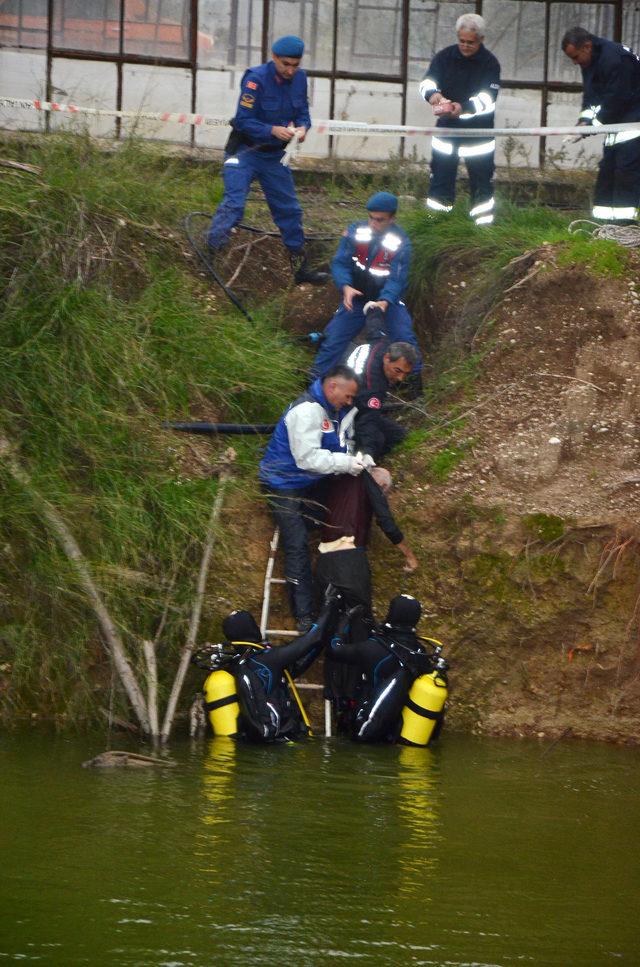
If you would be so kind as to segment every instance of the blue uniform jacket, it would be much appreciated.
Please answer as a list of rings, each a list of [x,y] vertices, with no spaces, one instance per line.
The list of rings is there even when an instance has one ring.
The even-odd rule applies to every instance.
[[[287,490],[304,489],[331,474],[350,472],[352,461],[349,451],[352,447],[356,407],[346,407],[337,412],[329,403],[323,392],[321,379],[317,379],[302,395],[289,406],[277,424],[260,463],[259,478],[269,489]]]
[[[343,235],[331,265],[334,282],[339,289],[348,284],[364,292],[366,297],[398,304],[408,284],[412,250],[408,235],[394,222],[381,233],[373,232],[366,222],[351,223]]]
[[[283,79],[277,74],[274,62],[270,62],[249,69],[244,73],[241,83],[241,91],[236,113],[231,122],[233,128],[251,143],[283,150],[285,143],[271,135],[271,127],[276,126],[286,127],[292,122],[297,127],[311,128],[307,91],[307,79],[304,71],[298,70],[290,81]]]
[[[603,124],[617,123],[640,120],[640,61],[637,55],[627,47],[609,40],[592,36],[593,50],[591,65],[581,68],[584,87],[581,119],[591,121],[596,120]]]
[[[462,113],[458,119],[445,116],[438,117],[437,127],[453,127],[486,128],[494,126],[495,104],[500,87],[500,64],[496,57],[482,45],[475,53],[468,57],[463,56],[456,44],[440,50],[434,57],[419,87],[420,94],[427,102],[434,93],[438,92],[448,99],[461,104]]]

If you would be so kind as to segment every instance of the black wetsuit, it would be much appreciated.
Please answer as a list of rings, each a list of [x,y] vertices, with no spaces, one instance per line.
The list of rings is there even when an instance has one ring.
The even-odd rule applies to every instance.
[[[432,658],[425,650],[414,632],[384,627],[382,631],[372,634],[367,640],[347,643],[342,635],[337,635],[331,640],[330,653],[334,660],[354,665],[360,669],[363,676],[360,694],[356,696],[356,706],[351,725],[352,736],[357,741],[367,742],[384,741],[397,741],[402,726],[401,713],[406,703],[408,693],[415,678],[435,670]]]
[[[309,730],[285,675],[285,669],[293,679],[305,672],[321,652],[333,620],[334,611],[330,607],[324,609],[317,622],[310,631],[293,642],[275,647],[266,642],[266,647],[262,649],[248,647],[228,670],[235,676],[240,712],[240,734],[248,739],[264,742],[271,742],[295,739],[307,734]]]

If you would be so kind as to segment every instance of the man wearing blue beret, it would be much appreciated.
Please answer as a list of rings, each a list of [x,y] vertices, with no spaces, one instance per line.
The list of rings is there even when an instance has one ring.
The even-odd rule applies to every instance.
[[[382,191],[371,195],[366,204],[369,220],[352,223],[344,232],[331,266],[334,282],[342,294],[342,303],[324,331],[324,337],[312,367],[312,376],[321,377],[342,358],[348,345],[366,325],[368,339],[388,337],[391,342],[405,342],[414,346],[418,355],[415,372],[419,373],[421,366],[420,350],[413,329],[411,317],[402,299],[408,283],[411,254],[411,244],[407,235],[395,222],[398,201],[396,195]]]
[[[231,122],[232,132],[225,147],[225,159],[223,167],[224,197],[213,218],[207,236],[208,247],[214,252],[227,244],[232,229],[243,217],[247,197],[252,181],[256,178],[262,187],[272,215],[290,255],[296,283],[321,284],[328,280],[326,273],[314,272],[307,266],[304,248],[305,242],[302,224],[302,213],[289,166],[281,164],[286,145],[297,134],[299,141],[303,141],[311,124],[308,101],[306,73],[298,68],[305,48],[302,39],[292,35],[279,38],[272,46],[272,61],[247,70],[242,77],[240,97],[235,115]]]

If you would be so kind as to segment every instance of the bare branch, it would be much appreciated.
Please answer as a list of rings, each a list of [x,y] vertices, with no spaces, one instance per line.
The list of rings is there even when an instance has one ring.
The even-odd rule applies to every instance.
[[[166,742],[171,731],[179,697],[194,648],[200,624],[200,620],[211,556],[216,534],[217,523],[221,510],[226,486],[232,474],[228,465],[222,471],[219,478],[219,484],[209,520],[200,567],[199,574],[186,641],[183,647],[180,660],[167,706],[161,733],[162,742]],[[235,453],[230,450],[230,463],[235,457]]]
[[[7,438],[0,434],[0,457],[13,479],[21,485],[31,498],[49,527],[55,535],[63,551],[72,565],[91,604],[101,629],[105,648],[112,658],[123,686],[143,730],[147,733],[151,730],[145,700],[127,656],[125,648],[112,618],[92,577],[89,566],[75,539],[61,516],[51,503],[36,490],[28,474],[19,464],[15,457],[11,446]]]

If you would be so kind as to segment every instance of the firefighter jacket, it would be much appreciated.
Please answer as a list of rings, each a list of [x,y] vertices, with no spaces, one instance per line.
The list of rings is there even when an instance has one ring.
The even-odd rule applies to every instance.
[[[303,489],[332,474],[349,472],[353,462],[352,455],[356,407],[345,407],[337,412],[328,402],[323,392],[321,379],[317,379],[309,388],[288,407],[276,426],[260,463],[259,476],[262,483],[269,489],[286,490]]]
[[[399,303],[408,283],[411,254],[411,244],[405,232],[394,223],[381,232],[374,232],[365,221],[350,224],[344,232],[331,266],[334,281],[339,290],[345,285],[350,285],[362,292],[366,300],[383,300],[395,304]]]
[[[488,128],[494,126],[495,104],[500,86],[500,65],[496,57],[482,45],[475,53],[467,57],[462,54],[456,44],[440,50],[434,57],[419,87],[420,94],[427,102],[434,93],[440,93],[449,100],[460,103],[463,112],[457,119],[444,115],[438,118],[436,127],[451,128]]]
[[[231,121],[233,130],[226,147],[227,154],[234,154],[244,146],[259,146],[261,150],[284,150],[285,143],[271,135],[271,127],[276,126],[288,127],[291,122],[297,127],[311,128],[307,91],[307,79],[304,71],[298,70],[291,80],[285,80],[278,75],[274,63],[270,62],[248,69],[242,77],[240,96],[235,116]]]
[[[584,86],[582,108],[580,119],[591,123],[608,124],[640,120],[640,60],[636,54],[627,47],[609,40],[592,36],[593,50],[591,64],[581,68]],[[629,131],[620,133],[640,136],[640,132]],[[619,139],[619,134],[612,136]]]

